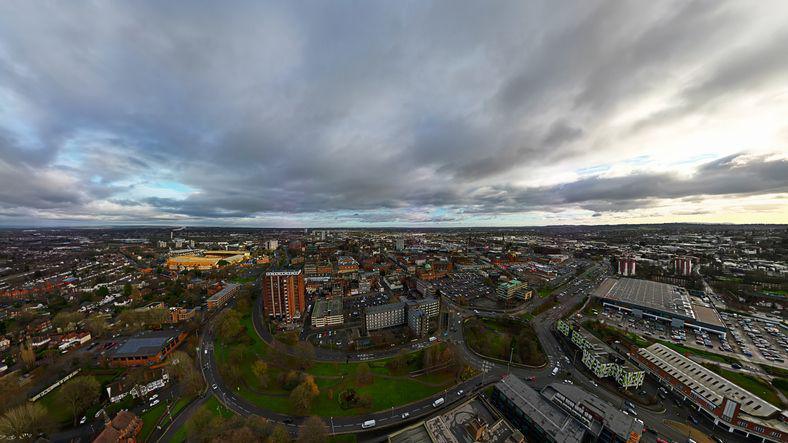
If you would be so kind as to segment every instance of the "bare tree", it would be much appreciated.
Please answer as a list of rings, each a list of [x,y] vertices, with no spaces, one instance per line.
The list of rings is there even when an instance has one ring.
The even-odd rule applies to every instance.
[[[101,385],[95,377],[89,376],[79,376],[65,383],[60,389],[58,396],[60,403],[67,407],[71,413],[73,418],[73,424],[76,426],[81,415],[88,407],[96,402],[100,395]]]

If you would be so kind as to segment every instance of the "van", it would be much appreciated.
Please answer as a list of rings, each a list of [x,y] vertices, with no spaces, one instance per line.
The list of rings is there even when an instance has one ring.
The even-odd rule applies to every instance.
[[[376,421],[374,420],[368,420],[362,423],[362,428],[364,429],[368,429],[373,427],[376,426]]]
[[[442,397],[435,400],[432,405],[437,408],[438,407],[444,404],[445,400],[443,397]]]

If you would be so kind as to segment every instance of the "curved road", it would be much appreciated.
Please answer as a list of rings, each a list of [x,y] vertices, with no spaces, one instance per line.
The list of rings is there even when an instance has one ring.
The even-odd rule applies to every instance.
[[[552,330],[553,324],[580,301],[582,293],[578,291],[565,297],[556,308],[543,313],[533,320],[533,325],[550,363],[542,368],[532,368],[508,367],[504,364],[484,360],[469,350],[464,342],[461,321],[468,316],[494,317],[501,316],[501,312],[474,310],[455,306],[450,303],[450,323],[456,327],[447,336],[448,341],[456,343],[466,360],[477,368],[483,371],[481,375],[437,394],[419,401],[384,411],[357,416],[323,418],[332,433],[357,433],[364,430],[361,426],[366,420],[376,420],[376,428],[407,424],[454,403],[466,399],[480,389],[496,381],[509,372],[525,380],[535,377],[529,384],[537,390],[549,384],[560,381],[568,371],[577,385],[619,408],[623,406],[624,399],[616,393],[604,388],[572,365],[572,361],[566,356]],[[274,412],[252,404],[234,393],[222,380],[218,372],[213,352],[213,318],[206,326],[200,342],[200,365],[211,393],[230,409],[243,416],[254,414],[286,425],[293,433],[306,417],[295,417]],[[697,411],[692,411],[685,405],[677,406],[669,399],[663,402],[665,412],[657,412],[641,407],[636,408],[640,419],[662,436],[682,442],[687,436],[663,423],[666,419],[687,423],[689,413],[701,419]],[[373,359],[360,354],[316,348],[316,359],[332,361]],[[262,300],[257,298],[254,304],[253,324],[257,334],[270,344],[273,338],[262,321]],[[721,436],[727,442],[747,442],[743,438],[724,432],[703,419],[701,425],[706,433]],[[394,355],[405,347],[395,348],[375,354],[374,360]],[[657,440],[654,434],[644,433],[641,441],[650,442]],[[444,397],[446,402],[437,409],[432,406],[434,400]],[[646,389],[653,393],[657,386],[651,381]],[[561,369],[557,376],[552,376],[552,369],[558,365]],[[410,414],[405,420],[401,418],[404,413]],[[459,390],[465,391],[462,395],[458,395]]]

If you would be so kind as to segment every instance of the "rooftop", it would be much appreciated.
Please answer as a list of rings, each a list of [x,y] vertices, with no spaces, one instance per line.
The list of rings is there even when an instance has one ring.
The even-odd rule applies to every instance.
[[[227,293],[231,292],[241,285],[230,283],[228,283],[224,288],[219,291],[208,298],[208,301],[215,301],[220,299],[226,295]]]
[[[695,391],[699,395],[718,406],[721,405],[724,397],[740,402],[742,412],[755,417],[768,417],[780,411],[780,409],[697,363],[661,344],[656,343],[646,348],[641,348],[638,352],[645,358],[670,374]]]
[[[343,304],[342,300],[338,298],[332,299],[321,299],[316,301],[314,307],[312,314],[312,317],[322,317],[328,315],[342,315],[343,311]]]
[[[173,340],[180,334],[180,330],[170,329],[171,330],[153,331],[145,331],[127,339],[116,351],[113,356],[116,358],[120,357],[141,356],[148,356],[157,354],[169,341]]]
[[[574,419],[566,412],[557,407],[538,392],[527,385],[515,376],[508,376],[496,384],[496,388],[504,394],[521,410],[527,413],[532,421],[552,436],[557,443],[582,443],[585,432],[584,426]]]
[[[400,309],[404,309],[406,303],[400,302],[390,303],[381,305],[369,306],[365,309],[367,314],[384,312],[392,311]]]
[[[725,328],[717,312],[711,307],[694,301],[686,289],[673,285],[645,280],[626,278],[614,279],[608,277],[597,289],[594,295],[605,300],[617,301],[665,313],[669,315]]]

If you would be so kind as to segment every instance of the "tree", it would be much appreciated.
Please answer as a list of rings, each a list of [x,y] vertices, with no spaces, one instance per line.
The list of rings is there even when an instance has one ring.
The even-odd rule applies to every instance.
[[[96,297],[100,299],[104,298],[105,297],[109,294],[109,289],[105,286],[101,286],[96,292]]]
[[[123,292],[122,292],[124,296],[129,297],[132,295],[133,288],[131,284],[131,283],[128,282],[124,284],[123,288]]]
[[[241,315],[235,309],[230,309],[222,316],[218,323],[217,328],[218,335],[226,342],[236,342],[244,329],[243,325],[241,323]]]
[[[85,410],[97,401],[100,395],[101,385],[95,377],[89,376],[79,376],[65,383],[60,389],[58,396],[58,401],[72,413],[74,427],[76,426],[80,417]]]
[[[100,314],[96,314],[85,319],[85,325],[86,329],[90,332],[92,337],[100,337],[104,334],[107,329],[108,325],[106,317]]]
[[[308,342],[303,341],[297,343],[295,347],[294,352],[299,368],[304,369],[310,368],[313,362],[316,357],[314,346]]]
[[[41,403],[34,403],[26,402],[5,412],[0,419],[0,434],[4,439],[11,440],[32,441],[38,434],[50,432],[53,428],[53,424],[48,415],[47,409]]]
[[[0,404],[0,412],[4,411],[20,403],[25,400],[25,396],[20,394],[24,392],[20,384],[19,376],[15,373],[11,373],[0,378],[0,399],[4,399]]]
[[[325,424],[321,418],[315,416],[311,416],[306,419],[304,423],[300,428],[298,436],[297,443],[321,443],[328,440],[328,431]]]
[[[185,351],[176,351],[169,356],[167,369],[171,376],[180,383],[185,394],[190,395],[196,395],[203,387],[203,378],[195,367],[193,360]]]
[[[20,351],[19,349],[20,358],[25,366],[29,370],[35,365],[36,355],[30,342],[20,344]]]
[[[273,429],[271,433],[266,440],[266,443],[287,443],[291,442],[291,437],[284,425],[283,426],[281,423],[276,425]]]
[[[62,311],[57,313],[54,317],[52,321],[53,326],[57,329],[62,331],[67,332],[73,331],[76,327],[77,323],[83,319],[84,315],[79,311],[71,312]]]
[[[258,359],[252,367],[252,371],[259,381],[261,387],[266,388],[268,385],[268,365],[262,360]]]
[[[310,410],[314,400],[319,394],[319,390],[312,376],[307,374],[304,379],[291,393],[289,397],[291,408],[297,414],[301,415],[305,414]]]

